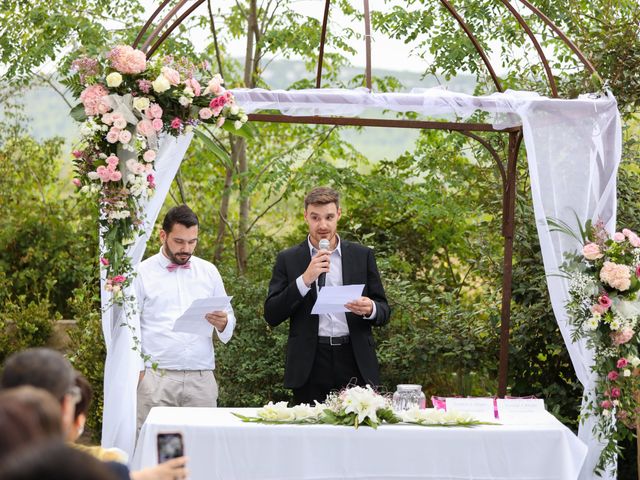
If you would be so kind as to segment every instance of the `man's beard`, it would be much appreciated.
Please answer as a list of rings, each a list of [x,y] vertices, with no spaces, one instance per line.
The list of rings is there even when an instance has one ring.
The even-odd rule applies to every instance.
[[[166,244],[164,246],[164,251],[166,255],[171,261],[173,263],[177,265],[183,265],[187,263],[191,258],[192,254],[175,254],[170,250]]]

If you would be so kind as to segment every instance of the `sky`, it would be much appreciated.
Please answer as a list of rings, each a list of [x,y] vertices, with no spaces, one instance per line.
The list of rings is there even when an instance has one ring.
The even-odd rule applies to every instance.
[[[410,48],[401,41],[389,39],[385,35],[372,33],[372,69],[397,70],[402,71],[421,72],[425,71],[425,61],[410,55]],[[323,15],[325,0],[293,0],[290,7],[302,15],[311,16],[321,21]],[[345,26],[349,26],[358,32],[364,35],[364,20],[361,25],[354,25],[341,14],[338,5],[333,5],[330,10],[331,14],[329,28],[342,30]],[[354,44],[359,53],[350,60],[354,67],[365,67],[365,45],[363,39],[359,44]],[[388,10],[395,4],[405,4],[401,0],[388,2],[381,0],[370,0],[370,9]],[[230,45],[230,51],[234,57],[244,57],[245,41],[239,41]],[[220,8],[223,13],[233,4],[234,0],[217,0],[211,3],[216,8]],[[150,15],[159,3],[158,0],[141,0],[147,9],[147,14]],[[207,11],[206,1],[193,13],[205,15]],[[353,1],[353,5],[359,5],[362,11],[362,1]],[[201,32],[202,38],[208,38],[208,32]],[[168,11],[168,7],[164,10]]]

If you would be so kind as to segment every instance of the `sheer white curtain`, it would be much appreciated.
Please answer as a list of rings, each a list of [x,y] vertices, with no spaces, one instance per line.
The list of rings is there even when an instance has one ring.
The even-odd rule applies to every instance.
[[[621,127],[616,101],[611,95],[599,98],[587,96],[571,100],[549,99],[530,92],[511,91],[478,97],[435,88],[417,90],[407,93],[371,93],[365,89],[346,90],[334,89],[291,91],[277,91],[237,89],[233,91],[237,101],[249,113],[267,109],[276,109],[287,115],[332,115],[355,116],[369,109],[416,112],[433,118],[450,119],[466,119],[476,111],[493,113],[493,123],[498,129],[522,124],[530,172],[534,209],[551,300],[554,312],[578,377],[587,392],[593,389],[594,380],[590,372],[594,354],[585,345],[572,343],[564,309],[568,288],[565,280],[556,276],[564,251],[579,248],[570,238],[549,231],[546,218],[556,218],[575,225],[574,211],[582,223],[588,219],[602,219],[611,232],[615,227],[616,201],[616,175],[621,156]],[[103,440],[105,446],[115,445],[131,453],[135,426],[135,388],[139,358],[131,350],[130,332],[125,328],[118,328],[120,321],[111,318],[114,312],[107,312],[103,323],[109,351],[105,374],[105,410]],[[176,143],[166,172],[158,171],[155,213],[148,212],[149,231],[166,194],[161,185],[169,185],[189,141],[183,140],[180,148]],[[581,425],[580,436],[589,446],[589,453],[581,479],[593,478],[592,471],[601,449],[591,434],[591,425]],[[138,241],[132,250],[134,263],[140,261],[148,236]],[[127,403],[125,407],[113,408],[116,403]],[[136,366],[125,368],[125,363]]]
[[[101,281],[101,292],[103,312],[102,319],[103,332],[107,348],[104,377],[104,403],[102,441],[103,447],[117,447],[123,450],[131,457],[135,446],[136,424],[136,391],[139,370],[144,366],[139,352],[134,350],[134,335],[140,338],[139,319],[136,314],[129,315],[129,327],[123,326],[124,318],[122,308],[109,307],[110,294],[104,290],[104,277]],[[144,205],[145,219],[144,232],[130,248],[128,252],[132,260],[133,265],[137,265],[141,260],[158,215],[166,197],[173,179],[191,141],[193,134],[178,137],[166,136],[161,139],[155,165],[156,175],[156,190],[154,196],[146,201]],[[130,288],[127,295],[134,294]]]

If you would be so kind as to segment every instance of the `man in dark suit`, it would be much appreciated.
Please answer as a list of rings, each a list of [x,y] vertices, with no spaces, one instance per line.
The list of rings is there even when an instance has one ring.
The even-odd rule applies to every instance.
[[[341,214],[338,192],[330,188],[320,187],[312,190],[305,198],[304,218],[309,228],[309,235],[302,243],[279,253],[274,268],[265,305],[265,319],[272,327],[290,319],[284,381],[285,387],[293,389],[295,403],[311,403],[315,400],[322,402],[330,391],[345,387],[350,383],[379,385],[379,369],[371,327],[383,325],[389,321],[390,311],[372,250],[360,244],[341,240],[337,233],[337,224]],[[326,285],[364,284],[363,296],[346,304],[348,312],[316,315],[310,313],[318,295],[318,282],[322,288],[323,279]],[[324,239],[329,241],[329,247],[321,250],[319,242]]]

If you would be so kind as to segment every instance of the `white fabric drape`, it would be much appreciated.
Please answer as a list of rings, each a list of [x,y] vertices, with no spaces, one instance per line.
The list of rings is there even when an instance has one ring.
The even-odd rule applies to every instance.
[[[476,111],[490,112],[495,128],[501,128],[522,125],[530,172],[534,210],[553,309],[579,379],[588,393],[593,389],[594,381],[590,369],[594,354],[582,343],[572,344],[564,310],[568,288],[565,280],[556,276],[565,251],[579,248],[567,237],[549,231],[546,218],[556,218],[576,226],[574,211],[581,221],[602,219],[611,232],[615,227],[616,201],[616,175],[621,156],[621,127],[616,101],[612,96],[596,97],[586,96],[571,100],[549,99],[530,92],[511,91],[478,97],[435,88],[414,90],[408,93],[371,93],[365,89],[346,90],[330,89],[291,91],[254,89],[233,89],[237,103],[249,113],[265,110],[277,110],[286,115],[331,115],[354,116],[371,109],[401,112],[411,111],[436,119],[460,120],[469,118]],[[590,446],[581,479],[593,478],[592,471],[601,449],[591,434],[591,424],[580,426],[580,437]],[[106,425],[108,446],[130,447],[132,441],[122,442],[116,432],[123,428],[121,418],[107,417],[107,398],[114,395],[105,393],[105,423],[114,422],[116,426]],[[146,237],[133,248],[135,262],[140,261]],[[105,375],[105,390],[107,386],[107,373],[114,376],[112,364],[108,360]],[[175,169],[168,179],[158,172],[158,183],[172,180]],[[106,320],[107,330],[117,327],[119,322]],[[120,327],[118,335],[131,335]],[[160,192],[156,196],[157,201],[165,199]],[[114,353],[120,344],[112,341]],[[124,342],[129,356],[131,344]],[[136,397],[133,390],[127,398]],[[156,217],[147,214],[148,220]],[[175,156],[172,161],[180,163]],[[135,424],[134,416],[129,422]]]
[[[122,307],[109,307],[110,294],[104,290],[104,278],[101,278],[101,293],[103,313],[102,318],[103,333],[107,349],[104,377],[104,403],[102,437],[102,446],[107,447],[119,447],[131,457],[135,446],[136,424],[136,390],[139,372],[144,366],[139,352],[134,350],[134,335],[140,338],[139,317],[134,311],[129,317],[129,328],[123,325],[124,317]],[[168,135],[161,139],[155,165],[156,179],[156,190],[154,195],[143,204],[145,216],[144,232],[128,250],[134,266],[140,262],[153,229],[156,220],[178,168],[192,139],[193,133],[176,138]],[[132,289],[128,289],[126,295],[133,295]]]

